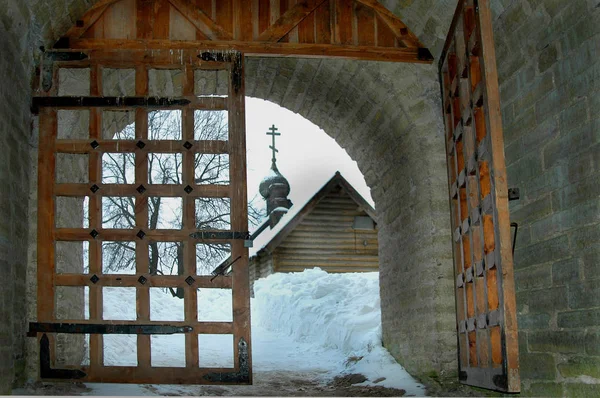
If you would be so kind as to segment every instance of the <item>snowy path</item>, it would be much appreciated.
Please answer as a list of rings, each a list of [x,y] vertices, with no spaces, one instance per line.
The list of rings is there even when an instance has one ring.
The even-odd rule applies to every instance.
[[[425,391],[391,356],[381,345],[381,335],[378,273],[354,274],[332,274],[316,269],[294,274],[276,274],[255,283],[256,298],[252,300],[252,337],[254,386],[199,386],[104,384],[86,383],[87,388],[56,393],[74,395],[241,395],[278,396],[379,395],[396,396],[401,393],[397,389],[406,390],[406,395],[423,396]],[[229,320],[231,310],[230,291],[205,289],[199,296],[199,316],[206,320]],[[161,352],[152,366],[172,366],[184,360],[183,336],[174,335],[156,345],[157,352]],[[105,339],[105,358],[120,362],[136,361],[135,336],[118,336],[122,339],[107,345]],[[207,358],[206,366],[212,366],[214,361],[231,360],[232,354],[231,336],[227,345],[215,341],[225,336],[212,336],[210,341],[200,342],[200,363],[204,352]],[[158,291],[151,299],[155,319],[165,319],[183,311],[183,301]],[[122,290],[105,296],[105,313],[113,319],[126,319],[130,310],[128,303],[135,297],[125,297],[133,293]],[[354,384],[358,380],[352,379],[344,385],[333,381],[337,376],[364,375],[365,382]],[[18,390],[18,394],[35,394],[34,390]]]

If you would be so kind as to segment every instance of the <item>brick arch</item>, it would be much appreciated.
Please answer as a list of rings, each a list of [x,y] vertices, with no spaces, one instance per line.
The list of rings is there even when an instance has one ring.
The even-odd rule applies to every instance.
[[[452,295],[452,273],[445,160],[436,66],[355,61],[278,58],[248,58],[246,63],[247,95],[271,101],[299,114],[316,124],[337,141],[357,163],[367,182],[378,209],[383,333],[384,345],[414,375],[455,371],[454,299]],[[408,1],[381,1],[402,18],[430,49],[438,57],[456,2]],[[28,10],[33,23],[30,31],[31,49],[43,45],[50,47],[94,2],[90,0],[35,0]]]

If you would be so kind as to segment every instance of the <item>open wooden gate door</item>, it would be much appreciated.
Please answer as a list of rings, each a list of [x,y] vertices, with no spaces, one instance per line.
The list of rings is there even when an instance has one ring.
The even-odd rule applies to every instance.
[[[520,392],[517,326],[506,172],[498,86],[491,16],[488,0],[460,0],[456,11],[439,65],[445,130],[452,224],[456,299],[459,375],[462,383],[507,392]]]
[[[250,339],[250,312],[248,273],[248,251],[243,242],[248,239],[243,60],[241,52],[205,52],[190,50],[66,51],[46,52],[38,96],[33,99],[34,112],[39,112],[38,245],[38,322],[30,324],[30,335],[38,337],[40,344],[40,375],[42,379],[77,379],[91,382],[221,384],[250,384],[252,377]],[[230,289],[232,320],[214,322],[200,318],[199,295],[211,289]],[[123,346],[123,356],[132,348],[136,353],[131,364],[109,364],[105,348],[115,334],[132,338]],[[182,313],[155,314],[153,294],[163,289],[183,298]],[[201,359],[214,343],[202,343],[205,335],[220,335],[231,360],[219,366]],[[130,318],[110,313],[108,296],[121,288],[131,291]],[[175,345],[181,346],[182,360],[178,365],[161,363],[161,355]],[[89,358],[68,362],[69,351],[82,351],[89,345]],[[165,334],[175,338],[175,343],[157,348]],[[233,262],[231,274],[223,267],[213,270],[224,261]]]

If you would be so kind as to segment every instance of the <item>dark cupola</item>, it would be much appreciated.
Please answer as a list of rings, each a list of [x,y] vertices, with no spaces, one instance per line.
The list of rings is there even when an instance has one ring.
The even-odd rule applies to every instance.
[[[292,205],[292,203],[287,197],[290,192],[290,185],[286,178],[279,172],[276,163],[276,154],[278,151],[275,146],[275,137],[281,134],[276,132],[278,129],[273,125],[267,134],[272,136],[273,143],[270,147],[273,154],[271,167],[267,176],[261,182],[259,186],[259,191],[261,195],[267,202],[267,214],[270,220],[271,229],[275,226]]]

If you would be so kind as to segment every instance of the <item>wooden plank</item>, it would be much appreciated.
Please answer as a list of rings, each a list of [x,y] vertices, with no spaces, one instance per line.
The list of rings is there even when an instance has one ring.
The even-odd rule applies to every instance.
[[[91,9],[90,8],[82,18],[77,20],[75,25],[70,28],[66,33],[65,37],[72,38],[79,38],[99,20],[107,9],[107,8],[118,0],[105,0],[97,2]]]
[[[345,0],[335,0],[335,38],[334,42],[338,44],[347,45],[355,44],[353,41],[353,34],[352,30],[353,25],[352,18],[352,2]]]
[[[258,34],[256,37],[266,30],[271,24],[270,18],[271,4],[271,0],[259,0],[258,11]]]
[[[234,35],[234,40],[239,40],[248,41],[253,39],[253,26],[252,1],[246,0],[233,0]]]
[[[172,40],[196,40],[197,36],[197,28],[193,22],[190,18],[188,14],[184,14],[177,9],[174,5],[170,10],[170,31],[169,38]],[[198,12],[198,9],[192,7],[192,10]],[[169,0],[171,3],[173,5],[173,2]],[[172,0],[176,2],[178,0]]]
[[[140,291],[144,291],[151,287],[176,287],[191,288],[185,280],[188,276],[192,276],[195,280],[191,289],[206,288],[211,288],[230,289],[232,285],[231,277],[227,276],[218,277],[211,281],[212,276],[205,276],[192,274],[178,275],[149,275],[147,266],[139,270],[145,272],[139,272],[135,275],[113,274],[103,274],[96,272],[89,274],[58,274],[54,277],[56,286],[73,286],[108,287],[131,287],[136,288]],[[90,282],[90,275],[96,274],[100,277],[96,284]],[[143,275],[148,280],[142,285],[138,279]],[[145,315],[138,317],[138,321],[148,321]],[[196,318],[190,318],[189,322],[193,322],[197,321],[197,315]]]
[[[287,12],[288,9],[290,5],[290,0],[275,0],[275,2],[279,3],[279,7],[277,13],[277,17],[278,19]],[[289,42],[289,38],[286,34],[284,37],[280,39],[280,42]],[[278,21],[276,20],[271,23],[273,24]]]
[[[168,39],[170,32],[170,12],[171,6],[169,2],[165,0],[155,0],[153,11],[153,18],[154,22],[153,29],[153,39]]]
[[[142,197],[153,197],[157,196],[166,197],[179,197],[188,196],[194,198],[204,197],[209,198],[222,198],[229,197],[232,190],[231,185],[195,185],[192,192],[188,193],[184,191],[185,186],[179,185],[143,184],[146,189]],[[140,197],[140,193],[136,190],[139,185],[131,184],[95,184],[100,188],[98,195],[117,197]],[[90,188],[93,184],[72,184],[55,184],[54,191],[57,196],[76,197],[81,197],[89,195],[93,196]]]
[[[149,287],[138,286],[136,284],[136,319],[141,322],[146,322],[150,320],[150,304]],[[138,366],[144,369],[151,368],[151,349],[150,336],[142,335],[137,335],[137,356]],[[148,152],[138,151],[135,155],[135,186],[143,185],[147,185],[148,179]],[[135,247],[136,272],[140,274],[147,274],[149,269],[149,248],[147,242],[136,242]],[[147,197],[137,198],[135,205],[135,219],[136,227],[140,230],[145,230],[148,225],[148,212]],[[143,65],[137,65],[136,70],[135,91],[136,95],[144,96],[148,95],[149,91],[148,69]],[[135,134],[137,139],[146,141],[148,137],[148,115],[146,109],[136,109],[136,113]]]
[[[154,23],[153,18],[154,17],[153,12],[154,0],[137,0],[136,9],[137,13],[136,20],[137,33],[136,38],[141,39],[153,39],[153,27]]]
[[[171,230],[144,230],[145,234],[145,239],[164,242],[180,242],[188,239],[189,235],[198,231],[193,229]],[[96,229],[99,234],[95,239],[101,241],[139,241],[139,237],[137,236],[138,230],[118,229]],[[95,240],[90,235],[91,229],[63,228],[58,228],[54,230],[55,239],[62,241],[90,241]],[[212,243],[230,243],[232,239],[213,238],[215,239],[197,240],[197,244],[205,242]],[[208,230],[205,232],[230,232],[221,230]]]
[[[192,146],[189,150],[185,150],[181,141],[166,140],[162,141],[143,141],[147,144],[142,151],[137,146],[137,141],[129,140],[105,140],[97,139],[98,147],[95,149],[91,146],[89,141],[75,140],[57,140],[56,145],[56,151],[59,153],[84,154],[95,153],[132,153],[136,152],[173,153],[195,153],[218,154],[227,154],[229,150],[229,146],[227,141],[201,141],[189,140]]]
[[[326,0],[315,12],[315,18],[316,32],[315,43],[320,44],[333,44],[333,31],[331,21],[331,15],[330,11],[331,5],[330,0]]]
[[[357,22],[357,40],[356,44],[366,46],[376,46],[375,31],[375,14],[373,10],[359,3],[355,3],[355,11]]]
[[[175,367],[156,367],[148,368],[121,366],[107,366],[98,369],[93,372],[88,371],[86,376],[78,380],[82,382],[107,383],[131,383],[131,379],[142,384],[156,384],[157,379],[166,384],[219,385],[251,384],[252,383],[228,382],[224,382],[220,380],[212,381],[203,377],[208,374],[233,372],[231,368],[198,368],[198,369]],[[84,371],[89,369],[86,367],[80,367]]]
[[[104,38],[109,39],[134,39],[137,35],[136,21],[137,17],[136,6],[136,0],[121,0],[114,3],[108,7],[103,16],[104,28]]]
[[[315,43],[315,24],[316,12],[314,11],[310,14],[299,23],[297,27],[298,31],[298,43]]]
[[[184,286],[184,316],[187,323],[197,322],[198,318],[197,285]],[[183,246],[183,266],[185,275],[195,275],[197,271],[196,262],[196,244],[193,238],[189,238],[182,242]],[[199,365],[199,355],[198,338],[197,334],[186,334],[185,341],[185,354],[187,367],[197,368]],[[182,200],[183,212],[183,217],[182,224],[184,229],[196,229],[195,202],[194,197],[184,196]],[[183,183],[194,187],[195,171],[195,157],[194,153],[188,151],[183,153],[182,168],[182,174]],[[184,109],[182,116],[183,123],[182,134],[183,140],[189,141],[193,141],[194,135],[194,109]],[[195,82],[194,69],[190,66],[186,64],[184,71],[183,94],[193,96],[194,94]]]
[[[216,3],[216,23],[221,26],[222,26],[224,31],[231,33],[232,38],[234,35],[233,6],[233,0],[218,0]]]
[[[233,329],[233,324],[230,322],[200,322],[196,321],[189,323],[186,321],[169,321],[168,323],[164,321],[153,321],[141,322],[137,320],[136,321],[118,320],[119,321],[111,320],[109,324],[114,325],[121,326],[141,324],[146,325],[168,326],[179,327],[193,327],[193,332],[184,334],[191,334],[189,335],[200,334],[231,334]],[[91,320],[67,320],[61,320],[62,323],[95,324],[99,323]]]
[[[202,32],[209,40],[233,40],[233,35],[225,28],[217,23],[199,7],[188,1],[182,0],[168,0],[171,5],[176,8],[179,12],[189,20],[195,28]]]
[[[496,241],[500,251],[500,257],[502,276],[503,307],[504,319],[504,342],[508,381],[507,390],[511,392],[519,392],[520,388],[517,321],[512,249],[508,201],[507,175],[504,154],[504,143],[502,129],[502,119],[500,111],[500,97],[498,85],[498,76],[493,35],[492,18],[490,7],[488,0],[479,0],[479,25],[481,39],[483,67],[484,71],[482,79],[485,83],[484,105],[487,110],[487,124],[490,137],[492,154],[492,170],[494,178],[494,192],[496,208],[495,223],[497,227]]]
[[[72,47],[79,49],[95,49],[104,50],[117,47],[125,50],[168,49],[196,49],[200,47],[212,50],[235,50],[243,52],[247,56],[272,56],[279,57],[283,56],[315,58],[328,58],[333,57],[347,59],[432,64],[432,60],[422,59],[417,48],[394,48],[341,45],[313,44],[292,44],[288,43],[220,42],[213,41],[197,42],[191,42],[185,41],[173,42],[166,40],[150,40],[146,41],[136,40],[125,40],[81,39],[72,41]]]
[[[233,60],[232,70],[240,74],[239,78],[230,73],[229,86],[230,113],[229,122],[230,164],[230,181],[233,188],[231,195],[231,229],[241,231],[248,229],[246,153],[245,100],[244,56],[240,54]],[[233,289],[232,293],[234,325],[234,360],[236,368],[240,367],[238,341],[243,338],[246,342],[249,355],[248,363],[249,369],[249,383],[252,384],[252,366],[250,321],[250,298],[248,264],[249,259],[248,248],[244,247],[244,241],[234,239],[231,243],[231,258],[241,258],[232,269]]]
[[[56,111],[47,109],[40,112],[40,131],[38,159],[38,186],[37,247],[37,322],[49,322],[54,320],[54,294],[55,250],[52,231],[54,227],[55,207],[53,192],[53,183],[55,179],[56,163],[54,148],[58,126]]]
[[[399,39],[404,43],[406,47],[424,48],[425,47],[420,41],[401,20],[384,6],[376,0],[355,0],[374,10],[388,26],[397,37]]]
[[[306,0],[296,4],[288,10],[266,30],[257,38],[257,41],[272,42],[276,42],[283,38],[287,34],[326,0]]]

